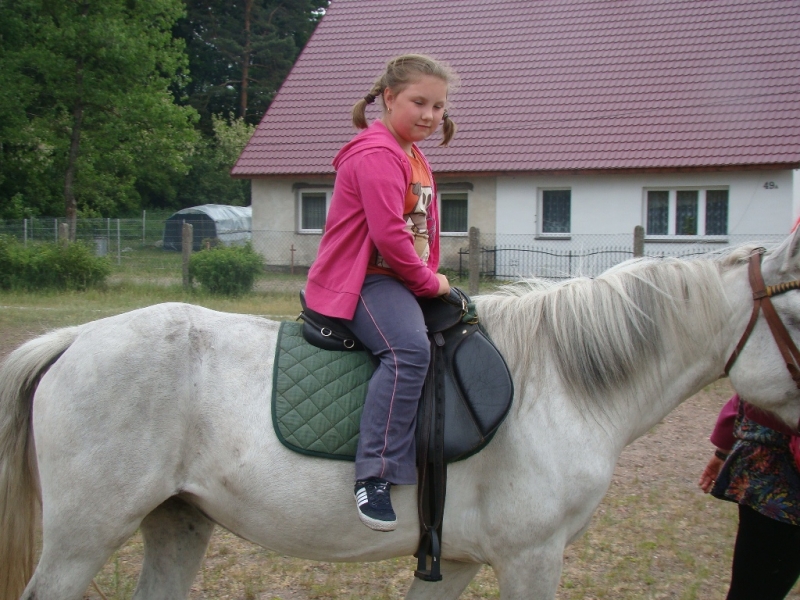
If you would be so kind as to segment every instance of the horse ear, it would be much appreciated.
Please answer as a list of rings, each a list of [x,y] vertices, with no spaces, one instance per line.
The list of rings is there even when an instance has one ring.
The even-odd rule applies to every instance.
[[[775,260],[781,262],[780,273],[791,273],[789,272],[800,270],[800,227],[796,227],[791,234],[775,251]]]
[[[789,242],[785,249],[783,263],[781,269],[782,273],[787,273],[793,270],[800,268],[800,226],[796,226],[790,237]]]

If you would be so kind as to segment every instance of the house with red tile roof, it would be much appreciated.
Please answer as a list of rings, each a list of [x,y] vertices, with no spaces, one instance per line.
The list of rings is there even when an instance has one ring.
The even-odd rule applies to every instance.
[[[636,226],[644,226],[646,245],[692,242],[721,245],[788,234],[796,212],[793,202],[793,171],[800,166],[800,6],[796,0],[396,0],[334,0],[232,170],[232,176],[252,179],[253,237],[255,245],[273,264],[298,264],[309,264],[315,255],[335,175],[331,162],[340,147],[356,133],[350,121],[351,106],[366,93],[388,59],[406,52],[427,53],[452,65],[462,84],[450,94],[448,111],[460,129],[449,147],[437,147],[438,135],[422,144],[439,186],[443,247],[465,247],[468,228],[477,227],[487,239],[511,238],[563,248],[590,235],[631,235]],[[369,120],[381,116],[378,102],[367,110]]]

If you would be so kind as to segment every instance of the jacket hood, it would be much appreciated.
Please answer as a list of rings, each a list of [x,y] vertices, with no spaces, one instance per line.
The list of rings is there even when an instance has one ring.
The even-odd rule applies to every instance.
[[[353,156],[362,152],[378,148],[384,148],[393,152],[401,159],[405,158],[404,152],[391,133],[379,119],[372,122],[369,127],[358,134],[349,142],[343,146],[334,159],[332,163],[337,170],[344,161]]]

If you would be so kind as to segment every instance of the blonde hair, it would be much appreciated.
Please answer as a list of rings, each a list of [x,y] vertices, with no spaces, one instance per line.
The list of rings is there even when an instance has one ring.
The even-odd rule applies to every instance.
[[[426,55],[414,54],[406,54],[394,58],[388,61],[383,74],[377,78],[368,94],[354,105],[352,111],[352,122],[357,129],[366,129],[368,125],[365,114],[366,106],[373,103],[379,96],[383,102],[383,93],[386,88],[397,94],[417,80],[420,76],[427,75],[439,78],[447,83],[449,90],[457,85],[458,79],[456,74],[449,66]],[[457,130],[456,125],[445,109],[442,123],[443,139],[440,145],[445,146],[451,141]]]

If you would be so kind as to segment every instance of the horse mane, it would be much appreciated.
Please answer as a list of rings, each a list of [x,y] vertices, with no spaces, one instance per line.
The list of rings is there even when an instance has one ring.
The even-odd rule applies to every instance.
[[[632,259],[609,269],[596,278],[578,277],[559,282],[540,279],[530,279],[505,286],[495,293],[474,298],[478,313],[490,336],[505,353],[518,388],[530,385],[552,385],[552,369],[556,371],[561,388],[578,402],[597,401],[621,392],[635,402],[638,395],[655,393],[661,389],[663,373],[645,366],[654,362],[662,366],[668,357],[678,356],[688,364],[701,353],[719,353],[712,343],[730,317],[732,310],[723,289],[722,274],[727,270],[746,261],[757,247],[749,245],[703,255],[697,258]]]

